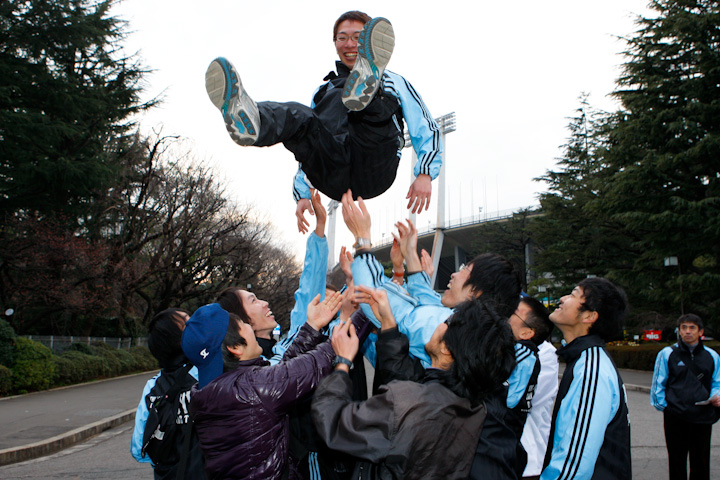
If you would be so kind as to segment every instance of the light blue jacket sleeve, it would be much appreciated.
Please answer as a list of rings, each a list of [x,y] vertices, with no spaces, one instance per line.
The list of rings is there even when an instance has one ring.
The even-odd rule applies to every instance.
[[[130,451],[133,457],[139,462],[153,464],[149,456],[143,458],[142,453],[142,445],[145,427],[149,413],[145,399],[151,389],[155,386],[159,373],[147,381],[142,393],[138,407],[136,411],[134,428],[131,439]],[[198,377],[198,372],[195,366],[189,372],[196,380]]]
[[[430,360],[424,348],[425,344],[429,341],[436,327],[448,318],[452,311],[441,305],[420,305],[417,299],[385,276],[383,267],[371,253],[363,253],[355,258],[352,264],[353,279],[356,285],[362,285],[374,288],[383,288],[387,293],[388,299],[399,330],[408,337],[410,352],[413,357],[420,359],[426,368],[430,366]],[[361,304],[361,308],[366,316],[372,321],[375,326],[380,327],[380,323],[367,304]]]
[[[326,281],[326,273],[328,262],[328,245],[326,237],[319,238],[314,231],[309,234],[306,246],[306,252],[303,270],[300,277],[299,286],[294,295],[295,304],[291,314],[291,322],[287,337],[273,346],[274,355],[270,360],[271,364],[279,363],[288,347],[294,340],[300,328],[307,320],[307,308],[314,297],[319,293],[324,300]]]
[[[310,190],[311,186],[309,181],[305,173],[299,165],[297,172],[294,177],[293,186],[293,197],[296,202],[303,198],[306,199],[311,199]]]
[[[665,347],[657,355],[654,369],[650,394],[650,404],[659,411],[663,411],[667,407],[666,394],[666,386],[668,378],[668,363],[669,357],[672,352],[672,347]]]
[[[533,372],[537,358],[530,348],[524,345],[516,343],[515,348],[516,365],[511,374],[508,381],[507,407],[511,409],[515,407],[520,402],[524,395]]]
[[[573,368],[573,380],[565,396],[562,400],[557,415],[550,464],[542,471],[541,480],[554,480],[560,478],[571,478],[575,480],[588,480],[592,478],[595,466],[607,427],[619,410],[621,397],[618,376],[611,361],[600,347],[594,347],[583,352]],[[566,461],[572,457],[573,461]]]
[[[410,296],[404,289],[391,281],[392,280],[384,275],[384,268],[372,253],[362,253],[355,258],[351,265],[352,272],[355,285],[361,285],[372,288],[382,288],[387,291],[389,301],[393,314],[398,325],[407,317],[417,304],[417,301]],[[377,328],[381,326],[379,321],[374,315],[371,308],[366,304],[361,304],[360,306],[363,312]]]
[[[373,367],[374,368],[376,367],[377,355],[376,346],[377,338],[377,334],[371,332],[361,347],[361,351]]]
[[[424,272],[419,272],[408,276],[407,283],[408,292],[422,305],[441,305],[441,296],[431,288],[431,281],[428,275]]]
[[[133,457],[139,462],[148,463],[152,463],[149,456],[143,457],[141,452],[145,425],[149,414],[145,399],[147,395],[154,386],[160,374],[159,373],[147,381],[142,393],[136,412],[134,428],[131,439],[130,451]]]
[[[419,94],[410,83],[401,76],[395,73],[386,70],[384,76],[384,90],[389,94],[399,98],[406,126],[418,159],[414,169],[414,175],[427,174],[434,180],[439,174],[442,162],[442,153],[443,149],[439,127]]]
[[[713,359],[715,368],[714,367],[713,377],[710,396],[720,396],[720,356],[715,350],[708,348],[705,349],[709,352]]]

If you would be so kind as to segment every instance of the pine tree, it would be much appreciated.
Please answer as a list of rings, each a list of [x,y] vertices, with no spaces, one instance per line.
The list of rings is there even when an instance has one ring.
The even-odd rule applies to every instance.
[[[103,195],[112,182],[117,168],[114,155],[107,147],[111,140],[126,133],[131,126],[129,119],[132,114],[148,106],[139,103],[140,81],[144,72],[133,57],[123,56],[119,44],[123,37],[124,22],[107,15],[115,0],[99,2],[90,0],[7,0],[0,3],[0,146],[0,213],[11,214],[19,210],[46,213],[62,211],[71,217],[81,210],[84,203]]]
[[[720,2],[706,0],[657,0],[650,3],[657,17],[639,19],[639,29],[628,41],[627,62],[616,93],[623,107],[613,118],[605,160],[609,172],[606,191],[595,203],[594,212],[611,212],[613,220],[623,223],[627,235],[634,238],[633,247],[638,253],[629,269],[614,268],[614,274],[621,276],[646,306],[673,311],[676,317],[682,306],[716,322],[719,317],[720,293]],[[680,269],[664,267],[663,259],[677,256]]]
[[[580,97],[581,104],[568,126],[571,135],[563,149],[563,156],[558,159],[558,169],[549,171],[537,180],[547,183],[549,191],[540,195],[542,214],[531,223],[531,236],[539,248],[536,258],[537,272],[551,272],[555,291],[568,291],[586,275],[607,276],[611,267],[626,265],[630,241],[617,223],[605,212],[594,208],[594,204],[604,193],[610,171],[604,157],[607,151],[608,114],[594,110],[590,105],[586,94]]]

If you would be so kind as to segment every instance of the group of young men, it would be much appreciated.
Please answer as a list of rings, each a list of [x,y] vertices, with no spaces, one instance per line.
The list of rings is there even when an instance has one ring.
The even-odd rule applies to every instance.
[[[389,21],[352,10],[337,18],[332,35],[340,61],[313,96],[311,108],[299,103],[254,102],[243,88],[237,70],[225,58],[214,59],[206,73],[206,88],[232,139],[240,145],[268,146],[282,142],[300,164],[293,186],[299,231],[308,232],[307,211],[315,212],[318,223],[310,238],[288,336],[276,344],[268,336],[276,322],[267,304],[239,287],[230,289],[192,315],[179,310],[163,311],[150,326],[150,347],[164,371],[148,383],[138,408],[131,452],[140,461],[164,432],[145,429],[162,396],[163,376],[199,382],[178,407],[177,425],[196,423],[192,434],[183,429],[177,439],[183,446],[168,464],[155,462],[155,478],[334,478],[631,479],[630,428],[624,385],[603,344],[621,337],[628,302],[622,290],[604,278],[584,278],[550,315],[542,303],[521,293],[519,274],[507,260],[495,254],[480,255],[454,273],[442,297],[431,288],[427,265],[417,253],[417,231],[412,223],[398,222],[394,253],[395,276],[389,279],[371,251],[370,218],[363,200],[383,193],[394,181],[407,127],[418,158],[414,181],[406,195],[413,213],[429,206],[432,180],[439,174],[442,152],[438,127],[415,89],[401,76],[385,70],[393,50],[395,34]],[[346,284],[344,293],[326,290],[327,246],[324,236],[325,213],[315,188],[341,203],[344,221],[356,240],[354,256],[342,249],[340,261]],[[687,394],[682,383],[667,382],[685,352],[674,349],[664,357],[653,404],[666,410],[666,432],[681,430],[680,421],[668,427],[676,396]],[[364,390],[363,355],[374,365],[373,395]],[[563,346],[558,351],[547,341],[554,326],[563,334]],[[567,365],[558,385],[558,355]]]

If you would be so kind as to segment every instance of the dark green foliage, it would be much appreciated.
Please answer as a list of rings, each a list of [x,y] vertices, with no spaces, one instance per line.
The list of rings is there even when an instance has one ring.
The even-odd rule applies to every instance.
[[[88,344],[84,343],[75,342],[75,343],[70,344],[66,351],[75,351],[83,353],[88,355],[92,355],[93,354],[93,350],[92,349]]]
[[[68,366],[68,371],[63,371],[63,376],[70,375],[72,378],[71,383],[78,383],[98,378],[104,377],[106,372],[109,368],[104,358],[75,351],[67,351],[60,356],[70,361],[74,364],[72,367]]]
[[[121,362],[116,354],[116,350],[104,343],[96,343],[91,346],[94,355],[102,359],[103,361],[103,368],[102,377],[112,377],[120,375],[123,371]]]
[[[53,379],[53,386],[61,386],[79,383],[85,380],[81,362],[74,361],[66,356],[53,355],[52,358],[55,368],[55,373]]]
[[[9,395],[12,391],[12,370],[2,365],[0,365],[0,396],[5,396]]]
[[[617,368],[651,371],[654,369],[655,360],[658,354],[665,345],[651,344],[643,344],[639,346],[613,345],[608,345],[606,349],[613,360]]]
[[[614,221],[621,222],[637,253],[631,264],[613,266],[612,273],[622,280],[635,295],[636,304],[641,307],[653,307],[680,313],[680,308],[697,313],[709,324],[716,324],[720,318],[720,124],[720,7],[716,0],[658,0],[650,4],[658,15],[658,19],[641,19],[639,31],[630,38],[627,62],[616,93],[624,108],[611,119],[610,144],[605,159],[612,174],[606,192],[595,205],[595,211],[610,211]],[[679,258],[679,267],[664,267],[663,259],[672,256]]]
[[[107,16],[113,1],[75,0],[6,0],[0,4],[0,110],[0,159],[0,212],[12,212],[18,209],[29,209],[43,212],[76,211],[110,185],[118,171],[110,151],[111,139],[127,130],[129,116],[145,107],[138,102],[139,81],[144,72],[132,57],[123,57],[119,48],[124,26],[120,20]]]
[[[531,265],[527,265],[526,249],[533,245],[531,221],[540,213],[527,210],[516,211],[511,218],[482,224],[473,242],[470,258],[483,253],[495,253],[501,255],[510,261],[521,274],[523,291],[527,291],[527,280],[534,277]]]
[[[709,327],[720,324],[720,132],[720,3],[708,0],[654,0],[650,5],[657,15],[638,20],[639,30],[628,38],[627,60],[615,94],[622,104],[620,110],[612,114],[591,112],[585,99],[577,117],[569,124],[572,136],[559,163],[559,171],[549,172],[540,179],[548,184],[549,192],[540,197],[545,216],[538,222],[534,237],[542,249],[537,257],[539,270],[552,273],[554,285],[568,292],[572,285],[588,274],[607,277],[627,290],[632,308],[629,323],[639,327],[650,322],[661,328],[684,311],[698,313]],[[665,267],[664,259],[677,256],[679,266]]]
[[[134,359],[135,365],[134,370],[139,371],[147,371],[157,369],[159,368],[157,361],[152,355],[148,348],[141,346],[135,346],[130,349],[130,353]]]
[[[52,353],[50,349],[39,343],[22,337],[15,338],[15,364],[12,369],[13,379],[13,389],[19,393],[41,390],[49,388],[52,382],[54,374],[54,365],[52,361]]]
[[[3,365],[7,367],[12,367],[14,363],[14,358],[13,354],[14,350],[13,343],[14,343],[15,333],[13,329],[7,321],[3,319],[0,319],[0,365]]]
[[[645,343],[638,346],[624,345],[607,345],[606,349],[613,360],[617,368],[649,371],[653,371],[657,354],[665,347],[669,344]],[[704,345],[720,353],[720,346],[716,345]]]

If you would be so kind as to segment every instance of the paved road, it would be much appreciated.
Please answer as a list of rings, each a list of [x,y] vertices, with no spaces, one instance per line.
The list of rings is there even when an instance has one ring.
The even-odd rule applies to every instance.
[[[0,443],[0,450],[18,447],[51,438],[108,418],[119,415],[137,407],[144,384],[157,372],[134,375],[26,395],[18,396],[0,400]]]
[[[120,479],[153,478],[149,465],[136,463],[129,453],[129,444],[133,423],[127,422],[59,453],[28,461],[0,467],[0,479],[32,479],[37,478],[60,479]],[[639,480],[659,480],[667,478],[666,453],[662,425],[662,414],[650,407],[648,394],[631,386],[650,386],[650,372],[623,371],[622,376],[629,387],[628,396],[632,433],[633,479]],[[29,404],[26,412],[13,406],[15,414],[31,420],[36,426],[31,428],[36,436],[42,428],[37,425],[45,421],[51,423],[47,432],[58,434],[57,425],[85,415],[69,413],[80,408],[82,401],[92,402],[96,397],[88,394],[87,386],[71,388],[72,394],[64,393],[57,397],[64,400],[44,400],[33,398],[38,396],[55,397],[59,391],[25,396],[9,400],[0,401],[0,428],[4,429],[6,421],[13,425],[23,424],[22,418],[15,418],[5,412],[8,402]],[[90,388],[100,386],[104,396],[112,396],[114,401],[126,396],[126,404],[121,404],[107,410],[122,411],[136,407],[142,387],[150,374],[93,384]],[[720,422],[713,427],[712,454],[712,479],[720,480]],[[11,430],[6,429],[5,442],[18,442]],[[37,411],[32,405],[44,404],[49,408],[42,413]],[[27,437],[29,430],[15,427],[15,431]],[[62,415],[54,415],[52,406],[57,406]]]

